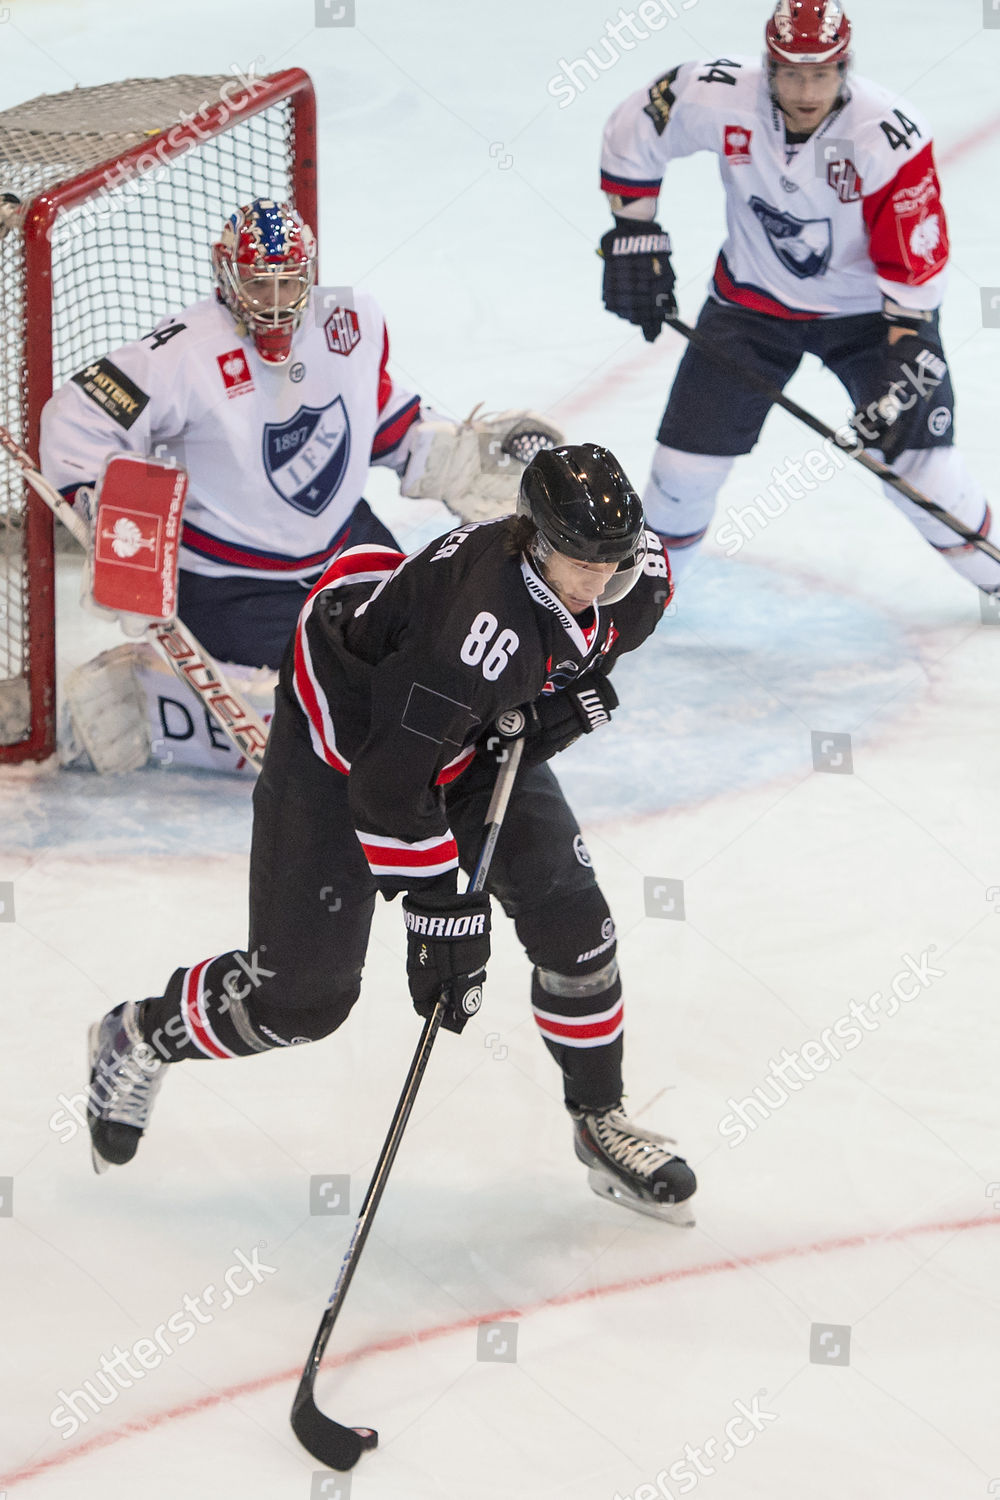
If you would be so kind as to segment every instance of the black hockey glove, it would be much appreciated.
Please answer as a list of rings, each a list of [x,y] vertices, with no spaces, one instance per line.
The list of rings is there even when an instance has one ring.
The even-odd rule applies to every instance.
[[[445,894],[429,891],[408,894],[402,902],[407,933],[407,977],[415,1011],[427,1020],[440,997],[447,1002],[442,1024],[445,1029],[460,1033],[470,1017],[480,1009],[486,964],[490,954],[490,903],[487,894]]]
[[[947,377],[947,368],[941,346],[935,337],[921,332],[909,331],[891,345],[887,343],[882,353],[881,392],[871,403],[855,412],[850,424],[865,446],[881,449],[887,463],[891,464],[907,444],[907,437],[925,423],[935,404],[935,393]]]
[[[609,311],[641,327],[645,341],[654,342],[665,319],[678,313],[673,290],[676,280],[670,259],[671,245],[669,236],[656,222],[616,216],[616,227],[605,234],[601,242],[601,252],[604,262],[602,301]]]
[[[609,679],[604,674],[590,673],[577,682],[539,699],[520,711],[526,721],[521,731],[524,736],[523,764],[538,764],[567,748],[583,734],[607,724],[619,702],[617,694]],[[503,738],[505,715],[496,723],[499,734]]]

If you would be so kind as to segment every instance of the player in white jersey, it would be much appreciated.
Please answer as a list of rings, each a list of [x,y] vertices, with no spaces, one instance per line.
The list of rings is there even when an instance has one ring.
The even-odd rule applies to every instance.
[[[277,669],[309,588],[339,550],[366,542],[397,545],[361,496],[370,464],[387,465],[400,473],[404,495],[444,499],[473,521],[478,476],[464,467],[462,483],[449,489],[446,456],[462,439],[464,426],[429,414],[417,394],[396,384],[388,371],[389,346],[384,317],[374,298],[365,292],[317,287],[314,234],[287,205],[259,199],[232,215],[212,253],[218,293],[162,320],[148,335],[90,363],[57,392],[43,410],[41,455],[44,474],[67,496],[95,482],[108,455],[128,450],[176,460],[190,476],[180,555],[179,615],[218,659]],[[511,509],[523,465],[499,453]],[[476,447],[488,458],[490,443]]]
[[[669,238],[654,219],[664,170],[670,160],[704,150],[716,154],[726,195],[728,232],[697,327],[699,347],[691,343],[680,363],[662,421],[644,504],[649,521],[663,537],[676,575],[707,532],[717,494],[736,457],[754,448],[771,402],[740,379],[744,370],[782,389],[808,351],[839,376],[854,403],[856,432],[915,487],[996,544],[1000,536],[983,492],[953,446],[953,392],[937,325],[950,251],[929,126],[921,114],[887,90],[849,73],[851,27],[837,0],[780,0],[766,28],[765,60],[723,58],[678,66],[624,101],[608,120],[603,143],[602,178],[617,224],[603,239],[605,305],[655,339],[666,317],[676,314]],[[1000,592],[1000,565],[887,486],[888,496],[956,570],[986,592]]]
[[[514,508],[523,461],[561,434],[528,412],[457,423],[436,415],[390,376],[385,318],[368,293],[316,287],[316,247],[312,231],[288,205],[257,199],[231,216],[212,250],[217,294],[162,320],[148,335],[88,364],[50,398],[42,415],[41,458],[44,473],[66,497],[86,496],[110,454],[134,451],[177,462],[190,477],[180,547],[178,613],[210,653],[229,667],[278,669],[309,589],[337,552],[362,544],[398,545],[362,497],[370,464],[386,465],[398,472],[404,496],[442,499],[466,522]],[[72,761],[83,742],[98,770],[132,769],[138,743],[162,762],[231,769],[237,758],[193,694],[178,689],[149,646],[132,644],[104,654],[66,679],[62,754]],[[239,670],[233,675],[266,714],[270,702],[271,679]]]

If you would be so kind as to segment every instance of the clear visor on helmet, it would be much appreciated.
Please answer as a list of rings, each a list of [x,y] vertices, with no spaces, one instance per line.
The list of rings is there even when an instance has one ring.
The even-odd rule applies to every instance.
[[[235,277],[235,290],[238,303],[252,321],[259,325],[279,326],[293,321],[297,324],[305,307],[312,284],[312,268],[303,266],[286,269],[276,269],[263,274],[255,272],[246,277]]]
[[[608,576],[600,592],[594,593],[595,564],[591,561],[575,559],[557,549],[541,531],[537,531],[530,545],[529,551],[546,580],[564,603],[568,603],[567,592],[572,598],[572,590],[579,588],[581,594],[580,603],[587,594],[587,602],[607,606],[624,598],[634,586],[643,570],[647,549],[646,532],[642,532],[632,553],[616,564],[615,571]]]

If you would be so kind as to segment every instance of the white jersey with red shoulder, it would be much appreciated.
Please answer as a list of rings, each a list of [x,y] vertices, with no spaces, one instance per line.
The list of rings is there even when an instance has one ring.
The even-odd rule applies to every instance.
[[[805,143],[788,143],[784,117],[771,98],[767,69],[758,59],[726,57],[680,64],[625,100],[614,112],[605,129],[602,160],[602,188],[625,203],[657,198],[667,162],[705,150],[717,155],[726,196],[728,234],[715,269],[712,290],[717,298],[768,314],[793,319],[860,314],[881,309],[883,295],[908,308],[933,310],[942,300],[948,252],[948,236],[928,123],[919,111],[872,81],[848,73],[833,111]],[[667,228],[670,218],[669,203],[661,210]]]
[[[387,369],[388,338],[382,313],[373,297],[356,291],[349,304],[333,289],[315,288],[285,364],[265,363],[251,338],[240,334],[231,314],[213,296],[161,321],[150,334],[88,364],[55,393],[43,410],[41,442],[42,472],[65,494],[95,482],[108,455],[120,452],[145,453],[181,465],[189,475],[180,558],[182,568],[202,575],[300,578],[316,574],[338,549],[373,462],[400,468],[407,454],[409,429],[420,413],[420,397],[395,385]]]

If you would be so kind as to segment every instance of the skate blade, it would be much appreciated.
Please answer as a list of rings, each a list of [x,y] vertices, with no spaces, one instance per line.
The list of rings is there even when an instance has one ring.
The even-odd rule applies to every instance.
[[[679,1227],[694,1227],[695,1221],[690,1199],[676,1204],[660,1203],[629,1192],[624,1185],[599,1168],[591,1168],[588,1173],[588,1184],[597,1196],[639,1213]]]

